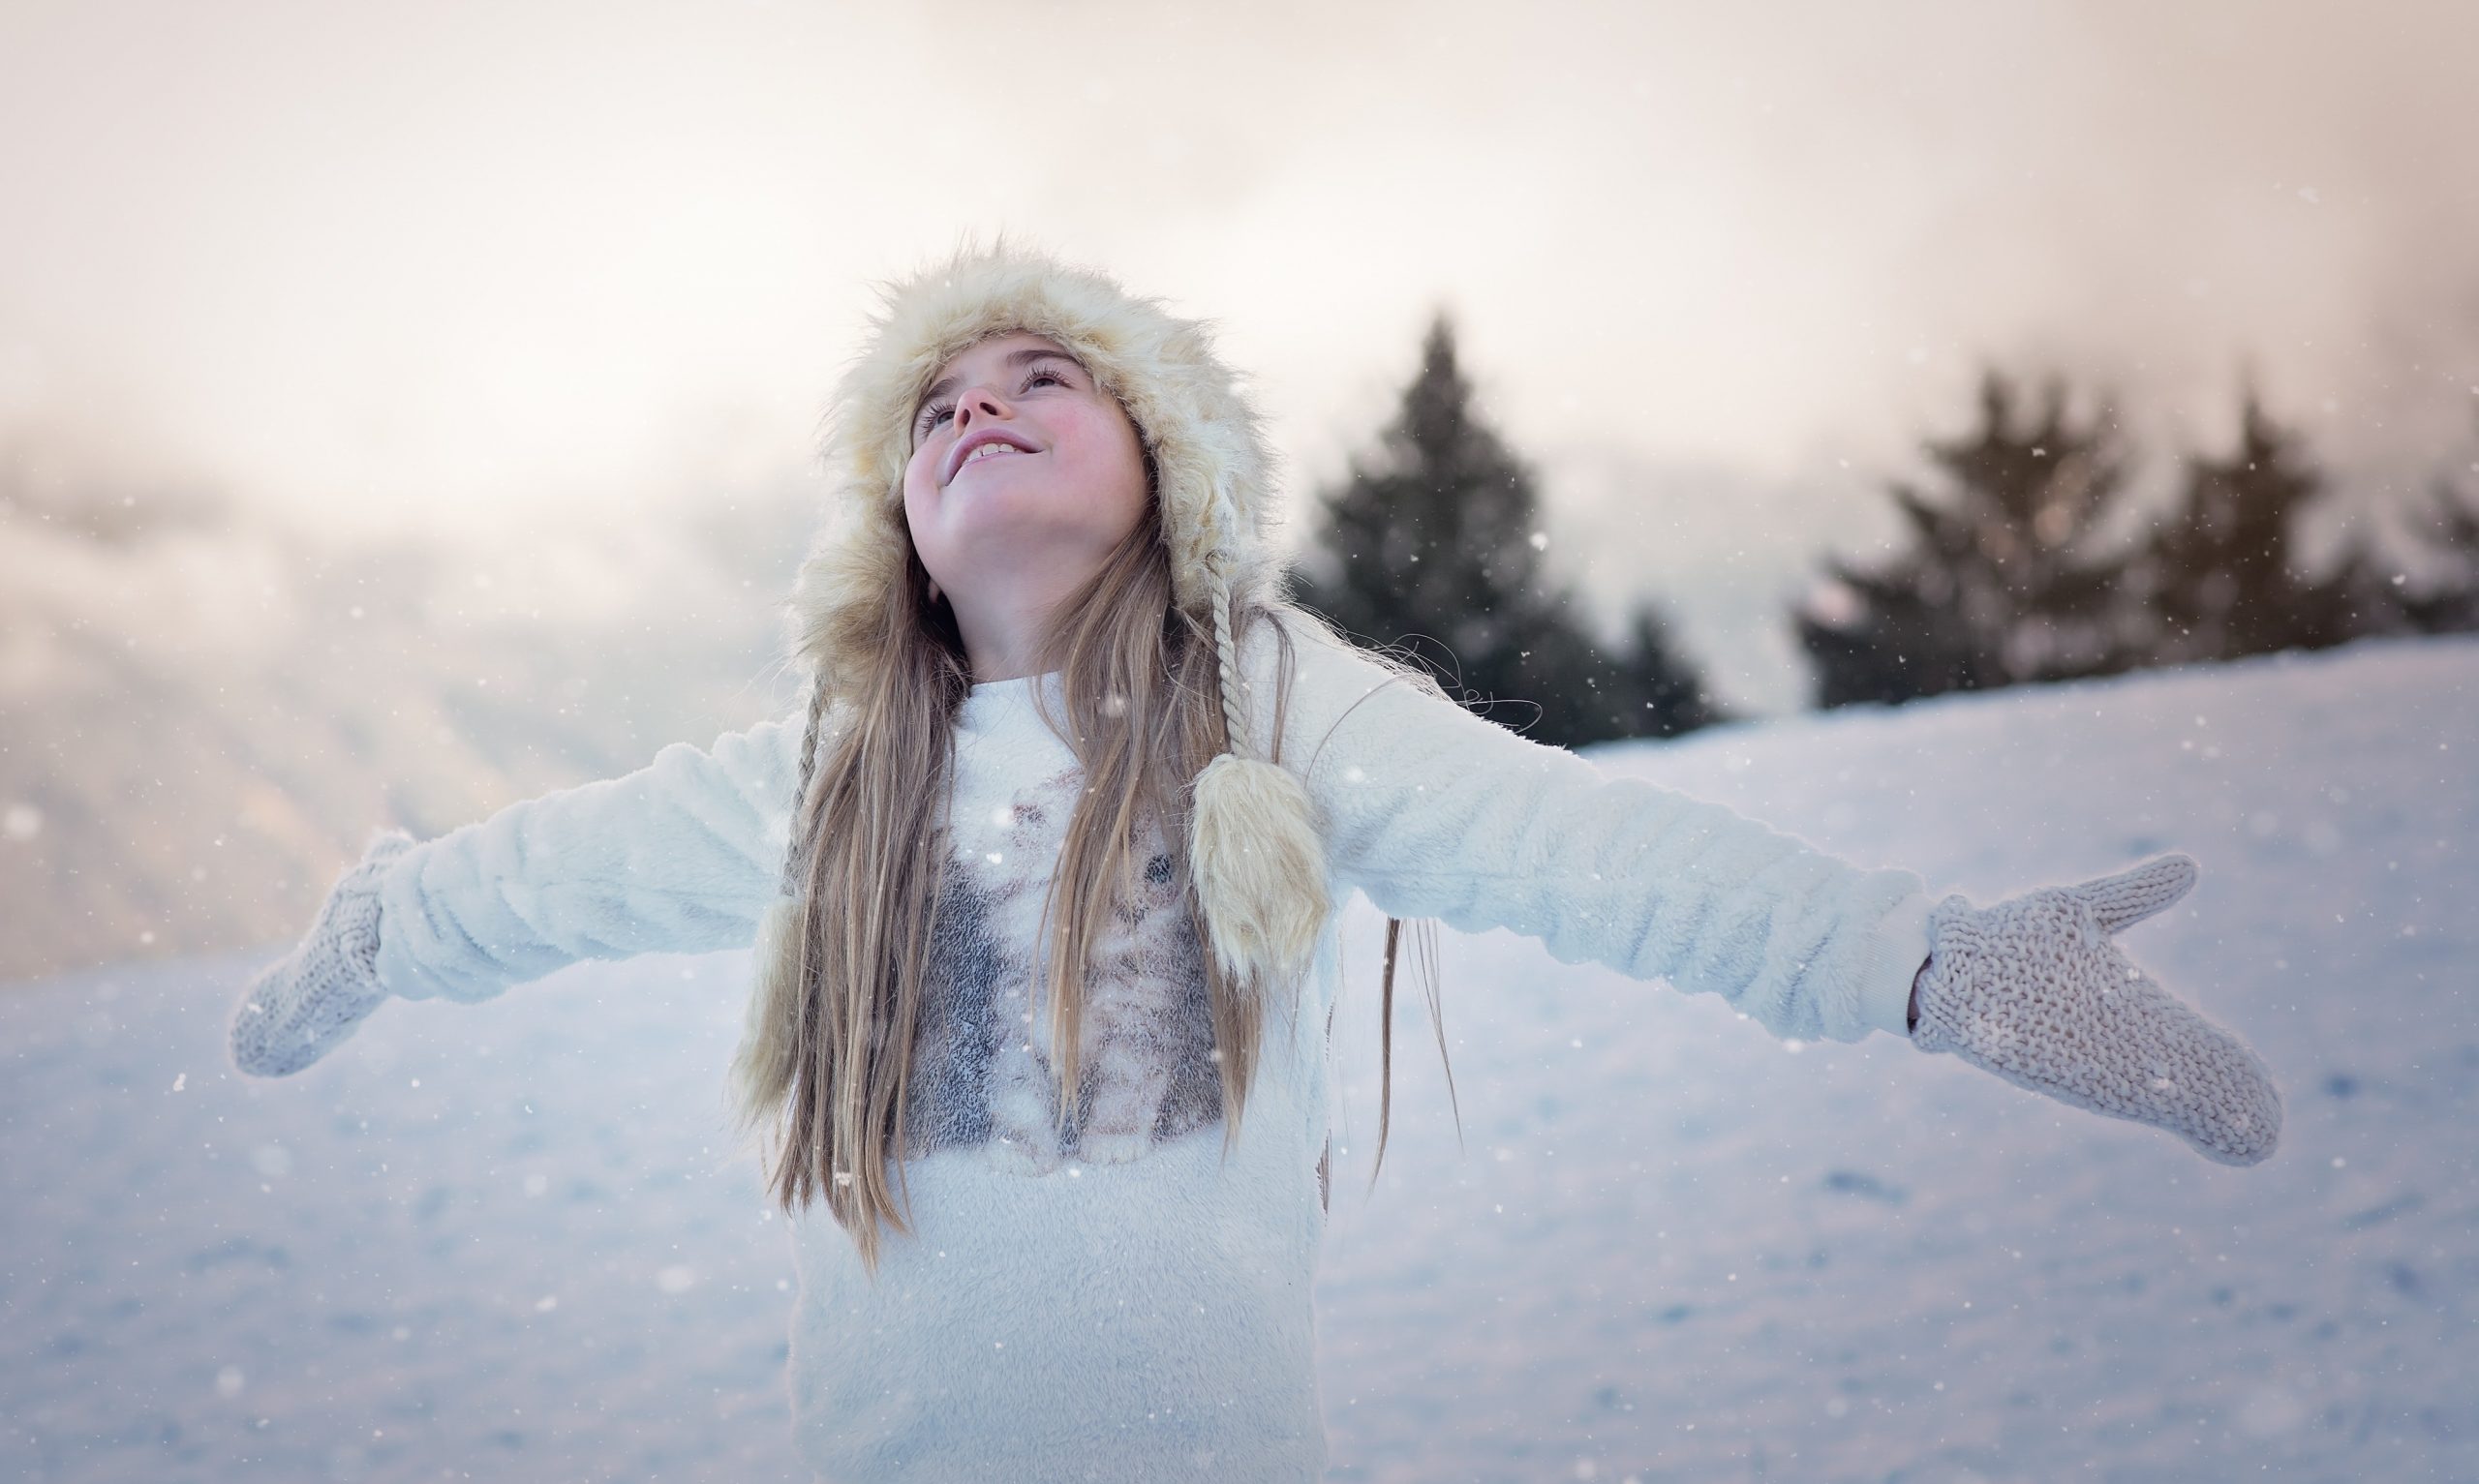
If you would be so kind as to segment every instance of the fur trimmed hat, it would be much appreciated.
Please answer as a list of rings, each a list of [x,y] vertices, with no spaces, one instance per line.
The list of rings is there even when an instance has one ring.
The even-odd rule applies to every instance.
[[[830,524],[803,566],[792,601],[796,644],[815,684],[799,777],[811,779],[821,715],[872,663],[865,650],[891,604],[903,601],[910,541],[903,500],[914,409],[931,382],[953,356],[992,335],[1023,330],[1050,338],[1070,351],[1131,416],[1153,471],[1177,604],[1212,633],[1228,746],[1194,780],[1188,849],[1208,940],[1222,968],[1244,981],[1283,984],[1304,966],[1326,914],[1323,848],[1306,793],[1295,777],[1260,755],[1233,640],[1235,595],[1258,596],[1278,569],[1267,552],[1273,505],[1272,459],[1258,415],[1200,322],[1172,316],[1156,300],[1132,296],[1106,275],[1004,244],[960,251],[947,260],[884,288],[862,350],[839,385],[828,419],[827,458],[835,506]],[[801,962],[798,800],[780,896],[761,922],[754,1017],[786,1004]]]

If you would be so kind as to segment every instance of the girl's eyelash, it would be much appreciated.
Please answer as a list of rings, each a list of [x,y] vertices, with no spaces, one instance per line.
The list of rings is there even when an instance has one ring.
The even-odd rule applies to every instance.
[[[936,427],[939,421],[953,409],[952,403],[938,403],[926,406],[919,415],[916,426],[916,434],[926,433]],[[1063,385],[1069,384],[1065,377],[1056,368],[1045,365],[1036,365],[1027,371],[1020,386],[1020,392],[1030,387],[1038,379],[1047,379]]]

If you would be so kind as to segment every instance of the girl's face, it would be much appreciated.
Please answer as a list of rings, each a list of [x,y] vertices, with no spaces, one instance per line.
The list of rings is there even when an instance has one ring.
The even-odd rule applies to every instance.
[[[912,455],[904,473],[904,510],[916,552],[933,579],[960,605],[981,591],[1028,588],[1062,596],[1091,575],[1142,519],[1148,499],[1142,447],[1135,426],[1116,399],[1054,340],[1023,331],[986,338],[947,362],[914,410]]]

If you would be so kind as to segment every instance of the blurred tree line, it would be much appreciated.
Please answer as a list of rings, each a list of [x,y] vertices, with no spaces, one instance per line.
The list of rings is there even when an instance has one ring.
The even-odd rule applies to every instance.
[[[2078,418],[2054,378],[2035,395],[1993,370],[1979,383],[1975,424],[1960,437],[1923,441],[1935,487],[1890,486],[1908,543],[1873,564],[1827,557],[1820,580],[1790,615],[1820,707],[1874,703],[2336,645],[2374,635],[2479,630],[2479,482],[2439,477],[2411,524],[2432,574],[2416,581],[2380,560],[2358,531],[2317,563],[2300,551],[2300,522],[2334,493],[2296,430],[2282,425],[2251,390],[2244,394],[2238,442],[2224,455],[2188,455],[2174,507],[2137,521],[2132,537],[2104,535],[2125,493],[2130,459],[2107,403]],[[1439,315],[1425,333],[1419,367],[1376,442],[1321,500],[1322,526],[1298,580],[1298,599],[1358,637],[1416,660],[1476,712],[1544,741],[1568,745],[1620,738],[1675,736],[1729,717],[1656,604],[1642,602],[1615,639],[1595,632],[1572,591],[1548,575],[1536,477],[1476,411],[1449,318]]]
[[[1888,491],[1906,524],[1909,546],[1869,567],[1837,559],[1792,618],[1821,706],[1898,702],[1953,691],[2106,675],[2138,668],[2327,648],[2369,636],[2479,629],[2479,500],[2448,477],[2435,483],[2411,528],[2440,574],[2415,584],[2372,552],[2361,528],[2313,564],[2300,552],[2300,521],[2334,494],[2296,430],[2282,426],[2251,390],[2243,395],[2238,441],[2225,455],[2188,455],[2174,506],[2144,521],[2132,538],[2105,539],[2101,529],[2118,510],[2128,460],[2106,404],[2080,420],[2068,414],[2064,387],[2052,379],[2032,407],[2012,379],[1989,371],[1980,383],[1976,425],[1960,438],[1924,443],[1943,487],[1928,493],[1898,482]]]

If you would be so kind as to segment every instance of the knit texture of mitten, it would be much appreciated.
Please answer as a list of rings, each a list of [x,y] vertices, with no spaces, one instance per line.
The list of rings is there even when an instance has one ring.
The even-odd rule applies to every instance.
[[[2110,935],[2174,903],[2193,885],[2198,872],[2191,858],[2172,854],[2071,888],[2044,888],[1985,909],[1949,895],[1930,913],[1931,956],[1917,984],[1918,1018],[1912,1041],[1924,1051],[1948,1051],[2007,1080],[2078,1107],[2166,1129],[2214,1162],[2240,1166],[2260,1163],[2275,1151],[2281,1119],[2281,1102],[2265,1066],[2246,1045],[2158,986],[2115,948]]]
[[[403,831],[379,833],[360,862],[338,879],[308,934],[288,956],[251,980],[230,1026],[230,1049],[234,1066],[245,1075],[263,1077],[288,1075],[308,1067],[344,1040],[388,996],[373,969],[380,937],[379,881],[391,862],[414,841]]]

